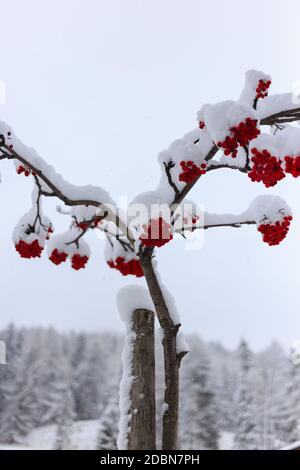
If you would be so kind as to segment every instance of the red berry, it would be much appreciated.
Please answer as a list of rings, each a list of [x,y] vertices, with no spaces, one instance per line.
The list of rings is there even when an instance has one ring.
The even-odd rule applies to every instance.
[[[230,155],[233,159],[237,156],[238,146],[245,147],[249,144],[249,142],[257,138],[261,131],[257,127],[257,120],[249,118],[235,126],[230,129],[232,135],[225,137],[227,138],[223,141],[218,142],[218,147],[223,148],[226,156]]]
[[[270,246],[274,246],[278,245],[283,241],[287,234],[289,230],[290,224],[293,218],[292,216],[286,216],[282,221],[278,221],[274,224],[262,224],[258,227],[258,231],[263,234],[263,241]]]
[[[199,123],[199,127],[200,129],[204,129],[205,127],[205,122],[204,121],[200,121]]]
[[[144,227],[144,233],[140,238],[144,246],[151,247],[155,246],[160,247],[171,241],[173,238],[170,225],[161,217],[155,220],[151,220],[149,225]]]
[[[107,261],[108,266],[114,269],[117,269],[121,274],[125,276],[129,275],[133,275],[139,278],[139,277],[143,277],[144,275],[140,262],[138,259],[132,259],[128,261],[127,261],[122,257],[118,257],[115,261],[111,260]]]
[[[20,240],[15,246],[16,250],[20,255],[23,258],[29,259],[33,258],[40,257],[43,250],[43,247],[40,246],[38,240],[34,240],[33,242],[29,243],[25,242],[24,240]]]
[[[198,179],[200,176],[205,174],[206,165],[205,163],[201,164],[201,167],[198,166],[191,161],[181,161],[180,164],[182,171],[179,176],[179,181],[187,183],[191,183]]]
[[[87,263],[89,259],[88,256],[81,256],[81,255],[77,253],[75,254],[74,254],[71,261],[72,267],[73,269],[77,270],[84,269],[86,264]]]
[[[286,156],[284,160],[285,160],[285,169],[286,173],[290,173],[295,178],[300,176],[300,156],[290,157],[291,156]]]
[[[282,162],[278,157],[272,156],[270,152],[266,150],[260,151],[255,148],[254,147],[251,151],[253,155],[251,161],[253,164],[251,171],[248,173],[248,177],[254,182],[263,182],[266,187],[271,187],[276,185],[280,181],[285,178],[285,174],[282,166]]]
[[[65,252],[60,252],[56,249],[54,249],[51,254],[49,258],[49,260],[53,262],[55,265],[59,265],[64,262],[65,262],[68,256]]]
[[[268,81],[261,79],[258,84],[256,90],[256,98],[258,99],[262,98],[263,99],[267,97],[268,96],[268,92],[271,84],[271,82],[269,79]]]
[[[17,169],[17,173],[20,174],[22,174],[25,170],[25,169],[21,164]]]

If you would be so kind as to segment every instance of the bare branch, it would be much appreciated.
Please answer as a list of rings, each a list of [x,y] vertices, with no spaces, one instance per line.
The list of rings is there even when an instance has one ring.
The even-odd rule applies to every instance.
[[[247,220],[243,221],[235,221],[227,222],[213,223],[201,225],[198,225],[186,226],[178,229],[174,232],[184,235],[184,232],[191,231],[189,232],[193,232],[196,230],[207,230],[211,228],[218,228],[225,227],[236,228],[240,228],[244,225],[255,225],[256,223],[255,221]]]
[[[164,163],[165,170],[169,184],[173,189],[175,193],[175,195],[179,195],[180,192],[175,183],[173,182],[171,174],[171,169],[175,167],[175,163],[171,161],[167,163],[164,162],[163,165]]]
[[[261,121],[261,125],[270,125],[281,124],[290,122],[294,122],[298,120],[300,120],[300,108],[295,108],[295,109],[283,111],[272,115],[262,119]]]
[[[246,167],[240,167],[236,165],[229,165],[228,163],[224,163],[222,160],[222,163],[215,161],[213,161],[207,169],[206,172],[208,172],[220,169],[226,169],[237,170],[243,173],[247,173],[247,170],[244,168]]]
[[[264,118],[260,121],[261,125],[267,125],[272,126],[277,124],[281,124],[295,121],[300,120],[300,108],[295,108],[297,109],[283,111]],[[200,176],[191,183],[186,184],[180,193],[176,195],[171,205],[181,203],[197,182]],[[208,161],[212,160],[217,153],[219,149],[215,144],[208,153],[204,161]],[[200,141],[198,140],[194,142],[196,144]]]

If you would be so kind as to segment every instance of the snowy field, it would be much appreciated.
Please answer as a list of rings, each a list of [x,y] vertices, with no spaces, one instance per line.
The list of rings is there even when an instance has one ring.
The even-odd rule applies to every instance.
[[[24,439],[24,442],[19,445],[0,444],[0,450],[52,450],[54,446],[56,431],[56,425],[51,425],[49,426],[41,427],[34,430]],[[96,446],[96,439],[99,428],[99,421],[95,420],[91,420],[89,421],[79,421],[73,424],[71,439],[71,450],[94,450]],[[233,443],[233,434],[225,432],[221,435],[219,443],[220,450],[231,450]]]
[[[56,425],[48,425],[50,426],[41,427],[36,429],[31,432],[24,438],[24,442],[19,445],[12,445],[0,444],[0,450],[24,450],[28,449],[37,450],[50,450],[54,448],[54,445],[56,433]],[[91,420],[89,421],[81,421],[74,423],[70,440],[72,450],[94,450],[96,446],[96,438],[99,427],[99,421],[95,420]]]

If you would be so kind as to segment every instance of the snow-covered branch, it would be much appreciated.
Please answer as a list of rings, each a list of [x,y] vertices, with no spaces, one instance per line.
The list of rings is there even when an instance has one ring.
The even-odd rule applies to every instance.
[[[203,220],[196,221],[195,218],[191,218],[192,224],[190,220],[186,224],[181,227],[177,227],[175,231],[183,236],[185,232],[194,231],[198,229],[206,230],[212,228],[220,228],[225,227],[240,228],[244,225],[256,225],[258,230],[263,236],[263,241],[271,246],[278,245],[287,235],[292,217],[291,210],[284,200],[277,196],[267,195],[257,197],[253,202],[248,209],[241,214],[237,215],[231,214],[221,214],[203,213]]]
[[[84,186],[76,186],[69,183],[63,179],[61,175],[56,172],[54,168],[46,163],[42,158],[38,156],[34,150],[30,149],[20,142],[12,133],[5,124],[1,123],[0,132],[6,131],[6,137],[2,132],[0,143],[0,160],[8,159],[15,161],[18,173],[25,173],[26,176],[32,175],[40,191],[40,194],[46,197],[56,197],[62,201],[65,205],[73,207],[76,206],[94,207],[106,214],[107,220],[113,221],[117,226],[132,243],[133,240],[126,225],[119,216],[114,203],[108,193],[101,188],[90,185]],[[12,143],[8,144],[7,139]]]

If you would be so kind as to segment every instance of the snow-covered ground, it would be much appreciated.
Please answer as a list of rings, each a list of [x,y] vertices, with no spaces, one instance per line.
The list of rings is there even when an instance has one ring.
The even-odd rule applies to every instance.
[[[220,436],[219,442],[219,446],[220,450],[232,450],[233,448],[234,438],[234,434],[229,432],[222,432]]]
[[[24,439],[23,443],[10,445],[11,444],[0,444],[0,450],[52,450],[54,446],[56,431],[56,425],[51,425],[49,426],[41,427],[34,430]],[[73,424],[72,434],[70,440],[71,444],[70,448],[73,450],[96,450],[96,440],[99,427],[99,422],[96,420],[91,420],[89,421],[79,421]],[[219,441],[219,446],[220,450],[232,450],[234,437],[233,433],[226,432],[222,432]],[[300,442],[299,442],[283,449],[284,450],[292,450],[296,448],[300,448]]]
[[[22,444],[16,445],[0,444],[0,450],[24,450],[28,449],[39,450],[50,450],[54,448],[54,445],[56,433],[56,425],[51,425],[49,426],[41,427],[34,430],[27,435]],[[96,447],[96,439],[99,426],[99,422],[95,419],[90,421],[79,421],[73,424],[72,434],[70,439],[71,445],[71,449],[76,450],[94,450]]]
[[[54,448],[55,437],[56,433],[56,425],[51,425],[49,426],[41,427],[34,430],[28,434],[22,443],[18,445],[0,444],[0,450],[50,450]],[[74,423],[73,426],[71,438],[71,450],[94,450],[96,447],[96,440],[99,427],[99,422],[96,420],[91,420],[89,421],[79,421]],[[224,431],[221,435],[219,445],[221,450],[231,450],[233,443],[233,434]]]

